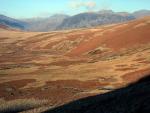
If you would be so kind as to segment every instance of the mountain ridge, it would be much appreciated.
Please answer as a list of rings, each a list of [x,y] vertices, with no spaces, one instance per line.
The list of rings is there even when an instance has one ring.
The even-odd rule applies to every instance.
[[[49,17],[43,18],[39,18],[21,19],[15,19],[8,17],[4,15],[0,15],[0,23],[8,26],[14,28],[12,27],[18,28],[22,30],[31,31],[43,31],[41,32],[50,31],[60,30],[69,29],[84,28],[96,26],[101,25],[109,24],[113,24],[133,20],[137,18],[141,18],[145,16],[150,16],[150,10],[142,10],[136,11],[132,13],[124,12],[115,12],[111,10],[100,10],[102,11],[94,12],[86,12],[78,14],[71,16],[63,14],[59,14],[53,15]]]

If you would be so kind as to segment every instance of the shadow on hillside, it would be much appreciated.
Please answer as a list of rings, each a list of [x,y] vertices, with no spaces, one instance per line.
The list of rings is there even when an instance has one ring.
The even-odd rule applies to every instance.
[[[116,90],[111,92],[95,96],[89,97],[75,101],[59,107],[57,108],[51,109],[47,111],[43,112],[44,113],[150,113],[150,75],[144,78],[143,78],[135,83],[129,85],[129,86],[122,88]]]

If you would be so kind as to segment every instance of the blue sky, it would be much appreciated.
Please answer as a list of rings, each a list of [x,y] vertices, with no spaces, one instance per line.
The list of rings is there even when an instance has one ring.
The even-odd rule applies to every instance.
[[[90,11],[95,11],[104,10],[102,9],[108,10],[110,9],[118,12],[123,11],[131,12],[142,9],[149,9],[150,11],[150,0],[0,0],[0,14],[2,14],[16,18],[23,18],[42,17],[46,17],[55,14],[60,14],[60,13],[72,15],[79,13]]]

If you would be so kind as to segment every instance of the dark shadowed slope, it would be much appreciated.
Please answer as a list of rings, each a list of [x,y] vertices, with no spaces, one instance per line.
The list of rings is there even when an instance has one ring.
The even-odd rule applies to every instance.
[[[45,113],[150,113],[150,76],[147,76],[147,77],[140,80],[139,81],[124,88],[119,89],[108,93],[95,96],[82,99],[78,100],[51,110],[44,112]]]

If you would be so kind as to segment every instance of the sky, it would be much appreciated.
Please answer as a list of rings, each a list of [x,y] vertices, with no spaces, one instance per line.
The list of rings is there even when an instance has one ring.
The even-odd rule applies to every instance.
[[[50,16],[54,14],[64,14],[73,15],[84,12],[98,11],[101,10],[112,10],[118,12],[122,12],[124,11],[129,12],[133,12],[138,10],[145,9],[150,10],[150,0],[0,0],[0,14],[4,14],[4,15],[16,18],[25,18],[42,17],[46,17]]]

